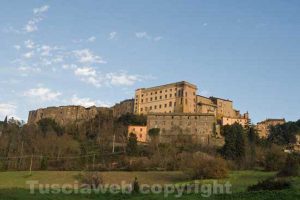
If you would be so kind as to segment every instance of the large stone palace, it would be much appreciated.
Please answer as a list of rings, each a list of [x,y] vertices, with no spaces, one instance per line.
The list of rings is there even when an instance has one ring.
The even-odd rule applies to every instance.
[[[205,143],[212,137],[219,137],[219,125],[231,125],[235,123],[239,123],[243,126],[247,125],[250,119],[248,113],[242,114],[233,108],[233,101],[215,97],[206,97],[197,95],[197,86],[185,81],[178,82],[147,88],[140,88],[135,91],[134,106],[134,113],[146,115],[148,116],[147,129],[158,128],[161,130],[161,141],[169,141],[170,138],[175,137],[174,133],[176,133],[175,129],[181,129],[181,134],[191,138],[195,141]],[[144,142],[144,136],[137,131],[136,133],[140,142]]]

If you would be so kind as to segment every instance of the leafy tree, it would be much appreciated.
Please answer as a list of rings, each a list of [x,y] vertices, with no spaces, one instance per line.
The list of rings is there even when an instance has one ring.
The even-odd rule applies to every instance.
[[[269,142],[280,145],[286,145],[297,142],[296,141],[296,134],[300,133],[300,129],[299,122],[300,124],[299,120],[298,122],[289,122],[279,125],[269,127],[270,129],[270,133],[267,139]]]
[[[40,169],[43,170],[47,170],[48,166],[48,159],[46,157],[42,157],[41,164],[41,165]]]
[[[126,126],[131,125],[136,125],[145,126],[147,124],[147,120],[146,116],[142,115],[137,115],[128,113],[124,115],[123,115],[118,118],[117,122],[119,122]]]
[[[159,128],[153,128],[148,131],[148,135],[152,138],[157,137],[159,136],[160,130]]]
[[[259,142],[259,139],[258,134],[256,130],[252,125],[248,130],[247,134],[248,138],[247,149],[247,156],[249,163],[250,167],[254,167],[256,163],[256,146]]]
[[[63,127],[60,126],[54,119],[48,118],[44,118],[37,122],[38,126],[43,133],[46,134],[49,132],[53,131],[59,136],[63,135],[64,130]]]
[[[130,134],[127,145],[127,154],[133,156],[133,155],[137,155],[138,152],[137,139],[136,135],[132,133],[130,133]]]
[[[4,124],[7,124],[8,122],[8,117],[6,116],[4,120]]]
[[[222,131],[225,137],[225,143],[221,150],[222,155],[227,159],[238,161],[240,161],[245,157],[246,147],[245,141],[244,130],[242,126],[236,123],[236,124],[231,125],[227,125],[223,127],[223,131]]]

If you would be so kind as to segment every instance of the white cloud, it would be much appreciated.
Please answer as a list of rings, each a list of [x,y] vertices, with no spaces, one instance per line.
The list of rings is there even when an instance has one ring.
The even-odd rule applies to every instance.
[[[68,69],[76,69],[77,67],[77,65],[73,64],[64,64],[63,63],[62,68],[67,70]]]
[[[80,76],[96,76],[96,70],[91,67],[81,67],[83,68],[78,68],[74,71],[75,75]]]
[[[34,52],[32,51],[26,53],[25,54],[24,52],[23,57],[29,59],[33,57],[34,56]]]
[[[38,8],[34,8],[33,11],[34,14],[39,15],[47,11],[48,11],[49,7],[49,5],[44,5]]]
[[[50,51],[53,49],[51,47],[47,45],[43,45],[41,48],[41,54],[39,55],[44,56],[50,56]]]
[[[112,40],[116,39],[117,33],[118,32],[112,32],[109,34],[109,38],[107,39]]]
[[[37,68],[32,67],[28,67],[22,66],[18,68],[19,71],[26,72],[40,72],[41,70],[41,69],[37,67]]]
[[[73,51],[73,52],[75,56],[78,60],[79,62],[84,63],[98,63],[103,64],[107,62],[101,57],[97,55],[94,55],[94,54],[91,50],[87,49],[83,49],[81,50],[77,50]]]
[[[86,107],[97,106],[106,107],[110,107],[110,104],[99,101],[95,101],[90,99],[91,98],[80,98],[76,96],[78,95],[73,95],[71,99],[71,103],[74,105],[80,105]]]
[[[90,42],[94,42],[96,39],[96,37],[94,36],[92,36],[88,38],[87,41]]]
[[[37,98],[42,101],[48,101],[57,100],[57,96],[58,98],[61,94],[60,92],[56,92],[49,90],[51,89],[40,87],[36,88],[34,88],[29,90],[24,93],[24,97],[25,96],[33,98]]]
[[[160,36],[155,37],[153,40],[155,41],[159,41],[163,38]]]
[[[148,32],[136,32],[135,34],[137,38],[142,38],[151,39],[151,37],[146,33]]]
[[[72,100],[71,98],[71,103],[75,105],[80,105],[85,107],[89,107],[97,105],[96,104],[96,102],[91,100],[92,99],[86,98],[80,98],[76,96],[78,95],[73,95]]]
[[[28,21],[24,28],[25,31],[29,33],[32,32],[34,32],[38,30],[38,28],[37,24],[41,21],[43,20],[40,18],[35,18],[33,19]]]
[[[30,19],[24,27],[24,31],[28,33],[34,32],[38,30],[38,26],[39,22],[40,22],[45,18],[41,15],[44,13],[48,11],[49,7],[48,5],[43,5],[45,6],[42,6],[38,8],[34,8],[33,11],[34,16]]]
[[[153,37],[146,32],[137,32],[136,31],[135,36],[140,39],[144,39],[156,41],[160,41],[162,38],[162,36],[159,36]]]
[[[123,72],[119,73],[108,73],[106,76],[106,77],[111,85],[118,86],[130,86],[134,84],[136,82],[141,80],[139,76],[137,75],[128,75],[127,73]]]
[[[13,46],[16,50],[20,50],[21,48],[21,46],[19,45],[15,45]]]
[[[9,117],[7,118],[14,117],[16,112],[17,106],[13,104],[7,103],[0,103],[0,118],[1,120],[5,118],[7,116]]]
[[[30,49],[34,49],[35,47],[35,43],[31,40],[27,40],[23,42],[25,43],[24,44],[26,48]]]

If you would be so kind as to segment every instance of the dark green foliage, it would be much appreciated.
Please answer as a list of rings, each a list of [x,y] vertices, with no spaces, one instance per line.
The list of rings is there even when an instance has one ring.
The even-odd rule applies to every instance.
[[[296,142],[296,138],[295,135],[299,133],[300,133],[300,120],[296,122],[289,122],[281,125],[271,126],[270,129],[270,133],[267,139],[268,139],[269,142],[280,145],[285,145],[289,144],[294,143]]]
[[[300,155],[298,154],[289,154],[287,158],[284,166],[280,172],[279,171],[278,176],[300,176]]]
[[[48,132],[53,131],[59,136],[63,134],[64,130],[54,119],[47,118],[43,118],[45,119],[42,119],[37,123],[40,130],[45,134]]]
[[[282,179],[276,179],[272,178],[260,182],[255,185],[250,186],[248,187],[248,191],[252,191],[269,190],[280,190],[287,189],[291,187],[291,183],[289,181]]]
[[[279,170],[284,166],[285,160],[286,155],[285,154],[281,148],[281,147],[272,145],[274,146],[271,146],[265,156],[265,170],[268,171],[274,171]]]
[[[117,120],[117,122],[119,122],[126,126],[131,125],[136,125],[145,126],[147,124],[147,120],[146,116],[142,115],[138,115],[127,113],[127,114],[120,116]]]
[[[48,168],[48,159],[46,157],[42,157],[41,164],[41,165],[40,169],[43,170],[47,170]]]
[[[153,128],[148,131],[148,135],[151,137],[155,137],[159,136],[160,132],[160,129],[158,128]]]
[[[224,126],[222,131],[224,136],[225,136],[225,143],[221,150],[221,153],[225,159],[240,161],[245,157],[246,148],[245,141],[245,137],[244,130],[242,126],[238,124],[235,124],[230,126],[228,125]]]
[[[251,165],[248,167],[252,168],[255,167],[256,161],[256,146],[259,140],[259,138],[257,132],[254,127],[250,127],[247,131],[248,141],[247,150],[248,163],[246,164]]]
[[[135,179],[133,183],[133,187],[131,188],[133,188],[132,192],[135,193],[139,193],[140,192],[140,188],[139,183],[137,179],[137,177],[135,177]]]
[[[136,135],[132,133],[130,133],[130,134],[127,145],[127,154],[133,156],[133,155],[137,155],[138,154],[138,150],[137,139]]]

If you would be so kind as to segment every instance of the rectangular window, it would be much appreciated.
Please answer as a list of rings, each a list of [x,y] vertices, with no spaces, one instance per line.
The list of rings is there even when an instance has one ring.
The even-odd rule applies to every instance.
[[[154,109],[157,109],[157,106],[155,104]]]
[[[155,100],[157,100],[157,97],[155,97]]]
[[[172,94],[169,95],[171,99],[172,95]]]
[[[170,101],[169,103],[169,107],[172,107],[172,102]]]

